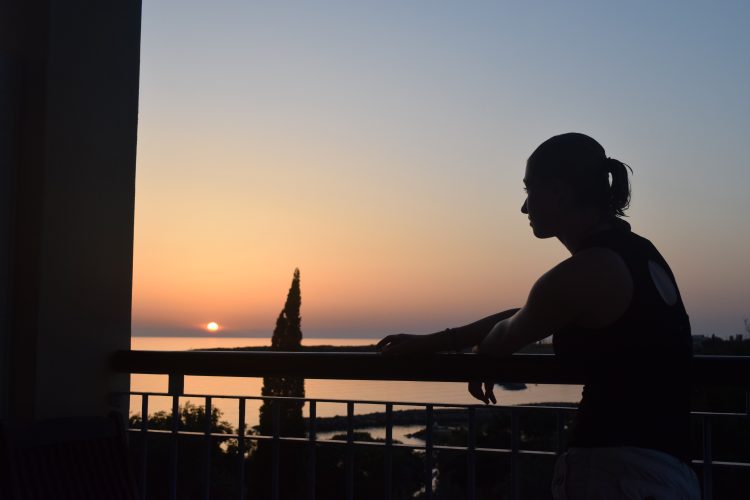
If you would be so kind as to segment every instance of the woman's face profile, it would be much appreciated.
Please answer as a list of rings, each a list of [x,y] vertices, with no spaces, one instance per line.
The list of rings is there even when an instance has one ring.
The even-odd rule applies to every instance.
[[[523,180],[526,193],[526,198],[521,208],[521,212],[527,215],[534,234],[538,238],[548,238],[556,235],[556,229],[562,207],[560,203],[560,192],[558,183],[552,180],[542,179],[534,175],[534,170],[531,165],[527,164],[525,175]]]

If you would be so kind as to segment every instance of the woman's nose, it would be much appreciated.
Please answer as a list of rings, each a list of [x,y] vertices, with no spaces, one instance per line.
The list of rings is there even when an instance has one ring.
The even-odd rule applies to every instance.
[[[527,199],[526,199],[523,204],[521,208],[521,212],[524,214],[528,214],[527,201]]]

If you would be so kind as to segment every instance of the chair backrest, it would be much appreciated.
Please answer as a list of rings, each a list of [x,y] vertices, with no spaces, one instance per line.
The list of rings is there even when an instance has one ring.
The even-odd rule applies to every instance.
[[[3,426],[4,465],[3,498],[23,500],[62,499],[92,499],[137,500],[138,491],[128,453],[124,429],[120,417],[113,413],[108,417],[82,417],[53,419],[15,426]]]

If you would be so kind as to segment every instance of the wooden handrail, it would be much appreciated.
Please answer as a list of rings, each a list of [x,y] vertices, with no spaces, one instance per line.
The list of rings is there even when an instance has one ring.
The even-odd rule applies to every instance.
[[[376,353],[205,351],[154,351],[132,350],[115,352],[112,361],[115,370],[128,373],[250,377],[289,376],[316,379],[431,381],[460,382],[471,380],[492,380],[510,383],[579,384],[586,382],[582,364],[564,363],[554,355],[540,354],[516,354],[503,358],[493,358],[472,354],[436,354],[413,356],[386,356]],[[692,361],[691,382],[697,384],[750,387],[750,356],[695,356]]]

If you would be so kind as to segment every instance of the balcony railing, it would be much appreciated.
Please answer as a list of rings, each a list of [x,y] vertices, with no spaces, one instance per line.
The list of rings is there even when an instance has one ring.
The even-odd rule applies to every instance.
[[[160,374],[168,376],[168,392],[131,392],[141,398],[141,416],[148,416],[150,397],[171,397],[171,430],[155,431],[148,428],[148,418],[142,418],[139,427],[129,430],[141,437],[140,477],[143,499],[147,497],[147,445],[149,435],[168,433],[171,437],[169,492],[170,498],[177,498],[178,438],[197,434],[179,429],[179,398],[203,400],[207,417],[202,435],[208,444],[212,439],[237,441],[238,471],[236,489],[237,498],[246,498],[244,468],[247,440],[271,443],[271,499],[279,499],[279,457],[281,443],[296,443],[308,448],[307,473],[307,498],[314,499],[316,494],[316,446],[344,446],[345,498],[355,499],[354,468],[354,447],[378,446],[384,449],[383,498],[390,499],[392,492],[394,449],[421,450],[424,456],[423,498],[430,499],[432,494],[434,452],[462,452],[466,458],[466,497],[472,499],[477,498],[477,455],[494,454],[508,457],[510,464],[510,499],[524,498],[521,482],[521,456],[554,456],[564,451],[565,423],[576,408],[556,406],[493,406],[490,411],[503,412],[510,417],[510,446],[502,448],[483,448],[477,445],[477,411],[488,411],[483,405],[478,405],[308,398],[286,398],[250,395],[232,395],[184,394],[185,376],[256,377],[294,377],[314,379],[462,382],[470,380],[496,380],[504,383],[583,384],[584,375],[580,367],[561,364],[553,355],[517,354],[500,361],[470,354],[438,354],[426,356],[385,357],[374,353],[312,353],[191,351],[183,352],[146,351],[121,351],[114,356],[114,366],[119,371],[137,374]],[[702,455],[692,461],[701,478],[704,499],[713,499],[715,468],[738,468],[750,474],[750,462],[715,460],[712,452],[714,424],[729,419],[739,419],[750,429],[750,357],[695,356],[691,372],[692,383],[705,386],[737,387],[745,392],[745,411],[693,411],[694,418],[700,423]],[[543,412],[554,415],[556,427],[553,450],[533,450],[521,448],[520,414],[527,411]],[[394,406],[424,409],[424,444],[408,445],[393,443]],[[436,443],[432,432],[436,416],[446,409],[465,411],[467,438],[464,446],[443,446]],[[381,442],[355,440],[354,418],[356,405],[381,405],[384,413],[385,439]],[[319,439],[316,427],[318,404],[337,403],[346,405],[346,440]],[[285,401],[303,401],[308,407],[307,435],[303,438],[282,436],[279,431],[279,408]],[[236,434],[216,434],[211,431],[210,414],[215,397],[234,400],[238,407],[239,423]],[[246,434],[245,409],[247,401],[267,401],[272,411],[273,430],[270,435]],[[210,451],[206,451],[202,498],[209,498]]]

